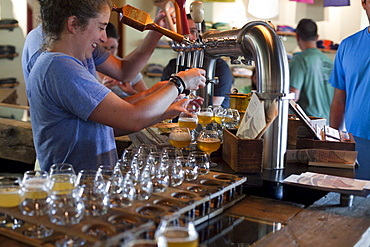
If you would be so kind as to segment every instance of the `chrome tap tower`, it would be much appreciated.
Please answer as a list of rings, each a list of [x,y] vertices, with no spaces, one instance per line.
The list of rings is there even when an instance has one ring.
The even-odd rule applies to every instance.
[[[187,52],[196,51],[200,48],[204,50],[203,68],[207,71],[207,85],[203,90],[198,90],[197,94],[205,99],[205,105],[210,105],[212,97],[213,87],[212,82],[216,81],[215,75],[215,63],[216,59],[222,56],[226,56],[230,57],[232,63],[241,62],[248,65],[251,61],[255,62],[258,81],[257,86],[257,92],[260,99],[265,101],[265,106],[267,110],[275,98],[278,102],[278,116],[263,136],[264,142],[264,148],[263,165],[264,169],[283,169],[285,166],[285,157],[287,146],[287,137],[289,98],[289,76],[287,56],[283,45],[279,37],[270,23],[262,21],[253,21],[246,24],[243,28],[224,31],[211,30],[204,33],[199,40],[192,45],[181,45],[182,52]]]

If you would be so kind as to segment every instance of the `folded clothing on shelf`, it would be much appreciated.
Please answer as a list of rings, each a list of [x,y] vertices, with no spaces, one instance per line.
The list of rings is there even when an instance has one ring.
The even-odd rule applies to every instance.
[[[149,64],[147,67],[147,68],[146,72],[152,74],[162,74],[163,72],[164,67],[162,65],[158,64]]]
[[[15,50],[15,46],[9,45],[0,45],[0,55],[7,55],[16,53]]]
[[[0,80],[0,88],[11,88],[15,87],[19,85],[19,82],[15,79],[17,78],[3,78],[1,79]]]
[[[339,44],[334,44],[334,42],[330,40],[318,40],[317,43],[317,48],[332,50],[337,50],[339,46]]]
[[[294,33],[295,31],[295,29],[294,28],[287,25],[277,25],[277,31],[279,32]]]

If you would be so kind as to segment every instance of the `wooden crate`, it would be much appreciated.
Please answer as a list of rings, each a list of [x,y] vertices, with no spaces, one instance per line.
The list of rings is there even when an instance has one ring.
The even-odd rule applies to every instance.
[[[317,148],[321,149],[340,150],[355,151],[355,146],[356,144],[352,134],[350,133],[349,132],[350,140],[351,141],[337,141],[339,142],[334,141],[318,140],[302,138],[298,138],[297,141],[296,148],[299,149],[310,149]]]
[[[223,142],[223,146],[222,155],[223,159],[235,172],[248,173],[258,173],[262,172],[263,167],[262,163],[263,155],[263,139],[253,139],[249,140],[240,138],[235,135],[236,131],[232,130],[225,129],[223,133],[224,138]]]

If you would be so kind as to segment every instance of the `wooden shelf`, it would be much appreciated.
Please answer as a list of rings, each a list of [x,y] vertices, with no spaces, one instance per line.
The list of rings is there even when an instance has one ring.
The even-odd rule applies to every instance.
[[[295,36],[297,35],[293,32],[284,32],[278,31],[276,32],[278,35],[285,36]]]
[[[4,24],[0,25],[0,29],[7,29],[11,31],[15,28],[19,27],[18,23],[14,24]]]
[[[0,55],[0,59],[3,58],[13,59],[13,58],[18,56],[20,54],[16,53],[14,53],[12,54]]]
[[[160,77],[163,75],[160,73],[155,73],[145,72],[145,75],[149,77]]]

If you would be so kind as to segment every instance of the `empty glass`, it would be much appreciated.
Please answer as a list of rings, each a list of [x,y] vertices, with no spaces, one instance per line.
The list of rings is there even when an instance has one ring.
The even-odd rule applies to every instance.
[[[126,177],[121,179],[117,177],[114,177],[109,180],[108,185],[109,200],[110,202],[109,204],[111,208],[131,206],[134,200],[136,195],[135,188],[132,181],[131,180],[128,175]]]
[[[210,162],[209,155],[206,153],[202,151],[194,151],[190,153],[188,157],[189,165],[198,167],[198,175],[204,175],[209,173],[210,169]]]
[[[185,174],[183,168],[183,160],[182,156],[180,157],[175,158],[177,159],[169,159],[168,162],[169,171],[170,179],[170,185],[174,187],[178,186],[182,184],[185,178]]]
[[[223,128],[226,128],[231,129],[236,128],[239,124],[240,120],[240,116],[238,110],[229,108],[227,108],[224,113],[224,115],[222,119],[222,124]]]
[[[153,191],[153,185],[150,171],[149,166],[146,166],[141,170],[139,178],[136,185],[135,184],[136,194],[136,199],[139,200],[148,200],[151,195]]]
[[[109,194],[107,190],[107,185],[102,175],[98,171],[94,170],[82,170],[78,173],[77,178],[78,192],[83,201],[85,205],[85,216],[98,216],[106,214],[108,210],[109,206]]]
[[[198,167],[199,160],[195,159],[197,158],[193,156],[188,156],[183,165],[183,167],[185,174],[185,180],[188,181],[193,181],[197,179],[199,172],[199,165]]]
[[[53,223],[57,225],[69,225],[78,224],[84,216],[84,204],[78,193],[78,189],[73,189],[67,190],[52,191],[49,197],[48,212],[49,220]]]
[[[137,152],[139,154],[146,154],[148,155],[149,153],[157,151],[157,147],[153,144],[145,143],[143,143],[139,145]]]
[[[167,188],[170,184],[170,179],[168,166],[167,162],[162,162],[162,160],[158,166],[157,166],[154,179],[152,179],[153,185],[153,192],[163,192],[167,190]]]
[[[38,217],[46,214],[48,209],[48,198],[50,191],[50,181],[48,173],[45,171],[28,171],[24,173],[22,182],[21,191],[21,202],[19,206],[21,213],[25,215]],[[49,236],[53,233],[53,230],[47,228],[42,225],[34,225],[24,231],[23,234],[29,237],[34,238],[43,238]]]

